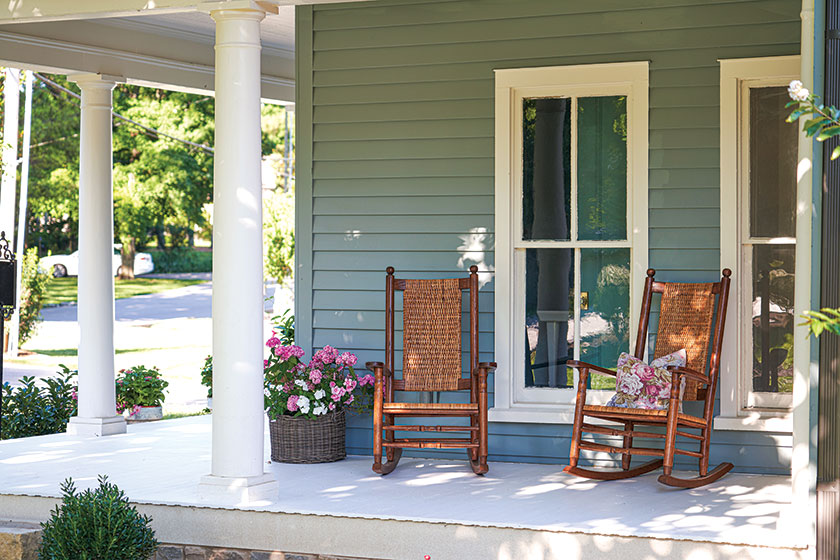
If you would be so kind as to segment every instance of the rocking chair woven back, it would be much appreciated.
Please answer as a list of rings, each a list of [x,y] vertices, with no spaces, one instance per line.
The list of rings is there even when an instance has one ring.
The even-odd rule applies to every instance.
[[[461,291],[458,278],[434,280],[406,280],[403,298],[403,312],[404,318],[403,379],[406,391],[436,391],[457,390],[461,372]]]
[[[654,358],[662,357],[682,349],[686,349],[688,367],[699,372],[705,372],[711,339],[715,305],[715,295],[712,284],[682,283],[665,283],[660,306],[660,314],[655,347]],[[683,400],[698,400],[697,382],[688,379]]]
[[[385,364],[389,371],[394,371],[395,345],[394,327],[395,305],[395,292],[403,291],[403,364],[402,379],[393,380],[392,387],[397,390],[414,391],[450,391],[471,389],[470,379],[462,377],[462,297],[467,290],[469,306],[469,346],[470,356],[469,371],[473,371],[478,365],[478,282],[477,267],[472,265],[469,277],[441,279],[398,279],[393,276],[393,268],[388,266],[386,280],[386,319]]]

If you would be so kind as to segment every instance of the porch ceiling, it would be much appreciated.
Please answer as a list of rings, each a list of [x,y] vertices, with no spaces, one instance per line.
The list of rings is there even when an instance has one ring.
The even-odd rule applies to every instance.
[[[233,509],[241,514],[262,512],[253,522],[270,523],[263,515],[268,512],[297,518],[289,527],[299,527],[313,516],[327,517],[340,528],[340,518],[370,522],[367,529],[384,530],[377,523],[397,521],[412,523],[419,535],[429,523],[472,534],[485,530],[494,537],[514,539],[511,529],[540,534],[542,543],[557,538],[596,542],[634,537],[680,542],[776,547],[789,550],[804,546],[792,532],[784,530],[790,510],[791,487],[787,477],[731,474],[717,483],[695,490],[675,490],[658,485],[655,474],[631,480],[600,483],[567,476],[558,465],[492,463],[488,476],[476,477],[463,462],[404,459],[398,470],[384,478],[370,472],[370,457],[353,457],[333,464],[299,465],[269,463],[266,437],[267,470],[281,483],[277,500]],[[129,434],[97,438],[78,438],[63,434],[0,442],[0,511],[11,518],[39,520],[45,516],[53,501],[34,497],[58,497],[60,481],[71,475],[82,487],[94,482],[98,474],[108,474],[136,503],[166,505],[184,511],[206,511],[207,516],[219,515],[219,506],[199,500],[197,481],[210,470],[211,417],[207,416],[129,426]],[[412,558],[410,545],[390,538],[391,553],[362,549],[383,545],[380,538],[360,539],[349,536],[342,549],[331,553],[364,557]],[[163,542],[196,542],[198,530],[181,523],[171,526],[160,523],[156,527]],[[304,531],[291,531],[285,550],[307,551],[323,534],[311,536]],[[441,543],[419,543],[425,550],[442,552]],[[158,507],[149,506],[156,516],[173,515]],[[421,552],[436,558],[456,557],[447,553]],[[276,536],[270,535],[260,544],[268,550]],[[337,532],[329,543],[335,548],[340,539]],[[650,559],[676,556],[649,554]],[[645,544],[646,550],[657,550],[656,546]],[[489,558],[481,553],[471,558]]]
[[[122,77],[129,83],[193,92],[211,93],[214,88],[214,50],[215,24],[207,13],[196,11],[194,7],[175,12],[160,10],[130,17],[96,17],[55,21],[32,21],[30,17],[23,23],[5,23],[0,17],[0,64],[65,74],[76,72],[105,74]],[[261,25],[262,59],[262,96],[265,100],[287,103],[294,103],[294,5],[278,6],[277,14],[267,14]]]

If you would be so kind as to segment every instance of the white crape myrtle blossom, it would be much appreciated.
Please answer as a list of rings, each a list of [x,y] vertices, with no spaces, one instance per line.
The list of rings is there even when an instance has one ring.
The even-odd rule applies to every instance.
[[[317,390],[314,394],[315,399],[319,400],[323,399],[326,395],[326,394],[325,390],[321,389]]]
[[[789,96],[795,101],[805,101],[809,98],[810,94],[809,90],[804,87],[803,83],[799,80],[794,80],[790,82],[788,89]]]

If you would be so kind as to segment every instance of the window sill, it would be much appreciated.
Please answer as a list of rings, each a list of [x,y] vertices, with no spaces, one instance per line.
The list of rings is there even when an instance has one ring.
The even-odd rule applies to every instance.
[[[748,416],[731,417],[721,416],[715,416],[713,426],[715,430],[746,431],[778,432],[779,433],[792,433],[793,429],[793,423],[790,415],[784,416],[762,416],[755,411]]]
[[[488,421],[493,422],[522,423],[557,424],[565,424],[572,425],[574,421],[575,406],[568,404],[560,404],[549,406],[515,406],[506,408],[496,407],[488,409]],[[608,425],[612,423],[596,418],[587,418],[587,423]]]

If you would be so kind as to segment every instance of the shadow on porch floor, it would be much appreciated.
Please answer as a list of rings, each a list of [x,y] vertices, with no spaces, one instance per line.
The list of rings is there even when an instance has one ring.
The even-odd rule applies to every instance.
[[[475,477],[464,462],[404,458],[397,470],[385,478],[372,473],[370,457],[352,457],[336,463],[313,465],[265,464],[279,482],[281,491],[275,500],[230,510],[377,520],[393,520],[475,527],[492,527],[596,536],[647,538],[790,548],[805,546],[793,532],[784,530],[790,520],[790,482],[788,477],[730,474],[716,483],[700,489],[678,490],[659,485],[656,472],[636,479],[598,483],[565,475],[558,465],[492,463],[488,476]],[[58,497],[60,481],[72,476],[80,488],[94,483],[98,474],[107,474],[135,503],[171,506],[195,506],[217,510],[222,506],[199,501],[197,483],[210,469],[211,417],[203,416],[129,426],[128,434],[97,438],[80,438],[62,434],[0,442],[0,512],[18,512],[16,517],[39,520],[55,500],[27,503],[22,497]]]

